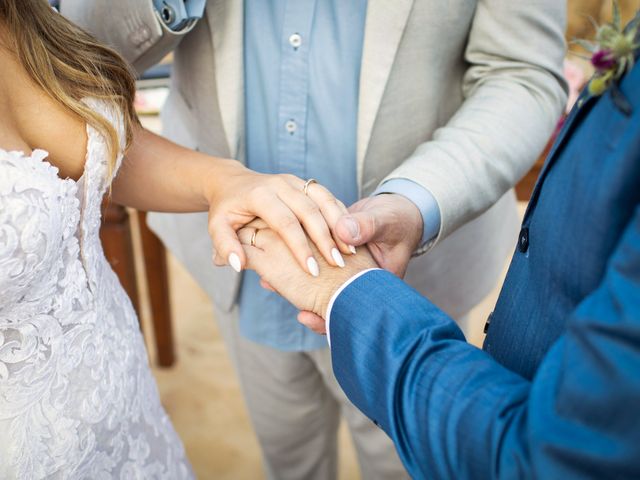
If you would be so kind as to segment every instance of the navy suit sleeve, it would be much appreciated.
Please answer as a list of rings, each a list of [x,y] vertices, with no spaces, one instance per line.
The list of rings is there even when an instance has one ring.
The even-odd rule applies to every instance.
[[[500,365],[485,352],[466,343],[461,331],[449,317],[397,278],[384,271],[372,271],[353,282],[338,296],[331,314],[332,363],[337,379],[352,402],[391,436],[408,471],[415,478],[476,479],[491,478],[640,478],[640,211],[638,207],[608,264],[608,269],[600,286],[580,303],[567,323],[567,330],[546,355],[531,382]]]

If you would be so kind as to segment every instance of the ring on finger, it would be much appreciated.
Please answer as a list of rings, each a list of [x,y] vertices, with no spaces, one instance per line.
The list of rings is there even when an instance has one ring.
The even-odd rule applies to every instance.
[[[259,229],[255,229],[252,234],[250,238],[250,246],[252,247],[256,247],[256,240]]]
[[[308,189],[310,185],[317,182],[315,179],[311,178],[305,182],[305,183],[303,187],[303,193],[306,195],[308,195]]]

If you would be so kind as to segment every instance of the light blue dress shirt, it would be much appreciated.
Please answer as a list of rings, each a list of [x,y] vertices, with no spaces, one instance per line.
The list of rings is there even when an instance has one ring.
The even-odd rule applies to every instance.
[[[356,169],[356,144],[360,70],[367,2],[363,0],[344,1],[340,0],[245,0],[244,40],[246,156],[248,168],[265,173],[291,173],[305,179],[314,178],[348,206],[358,200]],[[260,287],[259,278],[253,271],[245,272],[240,294],[240,332],[248,339],[280,350],[301,351],[327,347],[327,340],[297,323],[297,309],[281,297]],[[435,201],[428,191],[408,180],[386,182],[376,193],[399,193],[405,195],[420,208],[424,221],[424,238],[429,239],[437,234],[440,224],[439,210]]]
[[[245,0],[244,40],[246,161],[249,168],[264,173],[290,173],[305,179],[314,178],[348,206],[358,199],[356,168],[356,140],[359,80],[367,0]],[[258,275],[250,271],[244,274],[240,295],[240,331],[246,338],[280,350],[301,351],[327,347],[326,339],[310,331],[296,321],[297,309],[281,297],[260,287]]]
[[[244,0],[245,135],[247,166],[262,173],[291,173],[305,179],[314,178],[348,206],[358,200],[356,168],[356,144],[360,70],[367,4],[367,0]],[[303,351],[327,347],[326,338],[315,334],[296,322],[297,309],[281,297],[260,287],[258,276],[251,270],[244,274],[240,295],[240,332],[247,338],[258,343],[286,351]],[[438,233],[440,226],[440,214],[436,201],[426,189],[408,179],[387,181],[374,194],[397,193],[409,198],[422,212],[424,228],[423,241],[428,241]],[[181,25],[203,14],[203,0],[154,0],[156,8],[170,6],[177,15],[172,24]]]

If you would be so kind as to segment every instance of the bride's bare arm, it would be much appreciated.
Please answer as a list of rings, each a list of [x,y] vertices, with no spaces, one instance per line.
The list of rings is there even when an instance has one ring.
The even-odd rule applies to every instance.
[[[317,185],[312,185],[306,196],[303,192],[304,180],[291,175],[263,175],[249,170],[236,161],[214,157],[184,148],[142,128],[135,129],[133,142],[113,183],[113,201],[142,210],[173,212],[209,211],[209,229],[217,254],[217,263],[227,263],[230,253],[236,253],[244,266],[246,262],[236,231],[257,217],[262,218],[283,237],[294,256],[307,272],[314,274],[313,253],[306,238],[305,231],[317,246],[325,259],[332,265],[336,265],[336,247],[331,230],[345,209],[328,191]],[[339,247],[344,254],[349,252],[348,246],[340,243]]]

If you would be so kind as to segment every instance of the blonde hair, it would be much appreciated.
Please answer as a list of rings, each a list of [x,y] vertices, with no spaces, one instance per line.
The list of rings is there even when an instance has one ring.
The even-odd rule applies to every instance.
[[[7,28],[17,58],[33,80],[52,98],[73,112],[103,135],[109,148],[110,156],[110,173],[112,172],[120,149],[120,140],[117,131],[109,121],[86,105],[81,99],[91,97],[106,101],[114,105],[123,113],[125,131],[125,143],[128,147],[133,137],[133,129],[139,122],[134,109],[135,83],[134,77],[126,62],[113,50],[99,43],[90,35],[54,11],[45,0],[0,0],[0,20]]]

